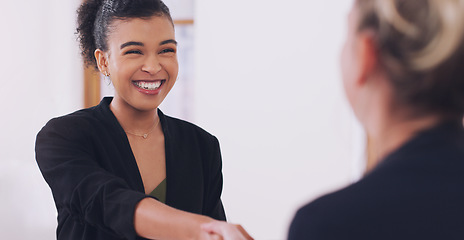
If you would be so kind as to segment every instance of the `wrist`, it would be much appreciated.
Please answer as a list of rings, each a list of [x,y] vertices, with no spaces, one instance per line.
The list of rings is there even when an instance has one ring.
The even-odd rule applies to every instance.
[[[185,226],[181,228],[185,231],[183,235],[180,239],[193,239],[191,240],[198,239],[204,233],[202,229],[202,225],[210,223],[215,221],[215,220],[209,217],[197,214],[189,213],[186,214],[189,215],[184,217],[183,220],[187,221],[179,226]]]

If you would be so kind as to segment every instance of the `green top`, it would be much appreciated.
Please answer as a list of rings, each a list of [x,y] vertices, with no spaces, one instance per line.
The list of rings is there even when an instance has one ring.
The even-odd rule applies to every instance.
[[[166,177],[149,195],[154,197],[158,199],[160,202],[165,203],[166,201]]]

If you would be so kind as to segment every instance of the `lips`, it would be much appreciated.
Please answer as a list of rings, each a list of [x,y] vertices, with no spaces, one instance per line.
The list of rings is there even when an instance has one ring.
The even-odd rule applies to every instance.
[[[166,81],[164,80],[159,80],[155,81],[133,81],[133,84],[137,87],[146,90],[152,90],[150,91],[156,90]]]
[[[154,95],[159,93],[161,90],[161,88],[166,81],[167,80],[149,80],[151,81],[145,80],[139,80],[137,81],[132,81],[132,83],[136,88],[139,92],[150,95]]]

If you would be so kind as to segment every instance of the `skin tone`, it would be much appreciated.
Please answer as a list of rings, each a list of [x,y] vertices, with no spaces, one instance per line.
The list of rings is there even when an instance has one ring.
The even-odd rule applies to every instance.
[[[115,95],[111,103],[110,108],[127,134],[131,148],[137,163],[146,194],[150,193],[166,178],[165,152],[164,137],[157,113],[157,109],[174,85],[178,75],[177,46],[173,24],[169,19],[163,16],[155,16],[145,19],[135,18],[123,20],[114,20],[108,36],[108,51],[97,49],[95,55],[99,69],[104,75],[109,75],[115,89]],[[241,226],[215,220],[205,216],[189,213],[172,208],[151,198],[144,198],[136,207],[134,217],[134,227],[138,235],[150,239],[194,239],[205,240],[212,239],[241,240],[252,239]],[[209,231],[211,225],[218,231]],[[146,138],[140,136],[149,132]]]
[[[228,239],[244,239],[253,240],[253,239],[245,230],[241,225],[235,225],[234,224],[235,228],[231,228],[230,225],[225,222],[215,221],[216,222],[212,222],[205,224],[202,225],[202,229],[208,233],[212,233],[219,234],[222,238],[223,239],[227,240]]]
[[[413,108],[399,104],[395,102],[394,93],[394,89],[391,84],[379,61],[379,57],[374,38],[374,33],[368,30],[357,31],[357,26],[358,18],[356,5],[354,5],[348,17],[348,31],[346,40],[341,55],[341,67],[345,92],[348,100],[356,116],[363,126],[367,133],[371,142],[377,163],[386,156],[409,140],[419,132],[423,130],[431,127],[443,119],[441,116],[432,114],[419,116],[414,116]]]
[[[111,75],[111,80],[115,89],[115,95],[110,108],[126,132],[133,152],[139,168],[146,193],[151,193],[166,176],[164,144],[164,137],[156,110],[175,84],[178,72],[177,49],[174,32],[171,22],[166,17],[154,17],[149,20],[138,19],[124,20],[115,20],[113,24],[116,28],[110,35],[108,39],[108,52],[97,50],[95,54],[102,72]],[[146,139],[139,136],[148,133]]]

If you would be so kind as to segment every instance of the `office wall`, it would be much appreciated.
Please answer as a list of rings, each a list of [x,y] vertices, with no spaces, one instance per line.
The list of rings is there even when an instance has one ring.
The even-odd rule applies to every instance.
[[[362,155],[362,147],[357,147],[362,138],[344,98],[340,77],[338,55],[345,36],[345,20],[352,1],[250,0],[223,1],[219,0],[196,0],[196,33],[195,52],[196,75],[195,94],[195,121],[218,137],[222,146],[225,184],[223,195],[224,204],[230,221],[240,223],[257,239],[285,239],[290,221],[298,207],[323,193],[346,184],[359,174],[358,160]]]
[[[82,106],[82,79],[77,45],[74,34],[76,5],[81,0],[50,0],[44,1],[25,0],[21,1],[3,1],[0,8],[1,50],[0,59],[0,124],[1,128],[0,139],[0,238],[11,240],[35,239],[40,240],[55,239],[56,217],[52,196],[35,163],[34,148],[36,132],[52,117],[68,113]]]
[[[298,207],[321,194],[344,185],[359,176],[362,147],[362,136],[344,99],[338,64],[338,54],[344,38],[345,17],[351,1],[289,0],[285,1],[267,0],[196,0],[195,9],[194,85],[192,89],[193,103],[191,120],[219,137],[223,153],[224,190],[223,199],[229,220],[243,225],[258,240],[284,239],[292,216]],[[35,163],[34,149],[35,135],[49,118],[71,112],[82,107],[81,67],[78,47],[75,38],[75,12],[80,0],[43,0],[5,1],[0,9],[1,48],[0,73],[1,132],[0,137],[0,236],[6,239],[54,239],[56,219],[52,196]]]

